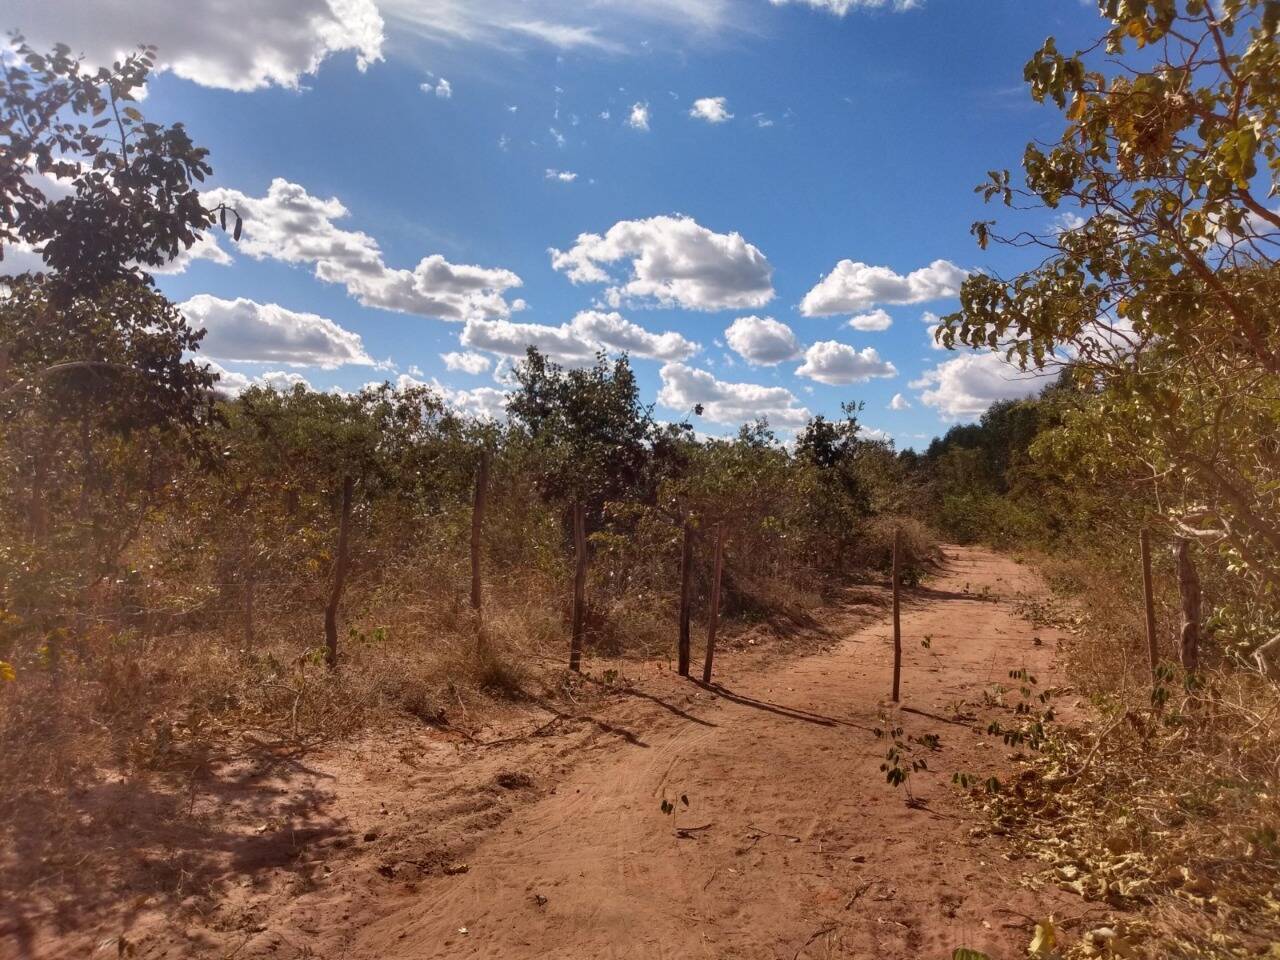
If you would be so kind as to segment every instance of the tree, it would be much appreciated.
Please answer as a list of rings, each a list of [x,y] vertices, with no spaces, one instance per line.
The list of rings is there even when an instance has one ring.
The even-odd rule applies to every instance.
[[[154,49],[146,47],[109,67],[90,70],[61,43],[49,55],[36,52],[15,34],[16,59],[1,59],[0,108],[0,253],[18,243],[40,254],[48,268],[51,295],[59,299],[88,295],[118,280],[146,284],[145,268],[160,266],[179,256],[220,219],[226,226],[227,209],[205,210],[196,187],[211,171],[206,150],[193,144],[181,123],[169,127],[146,121],[134,105],[154,63]]]
[[[147,122],[132,104],[153,63],[149,49],[91,72],[63,46],[44,56],[14,37],[17,59],[0,59],[0,257],[18,250],[41,257],[45,269],[3,277],[0,304],[0,473],[9,491],[22,492],[1,505],[0,590],[6,610],[44,631],[74,608],[88,587],[105,577],[157,498],[176,493],[166,483],[196,447],[208,417],[212,373],[189,357],[202,338],[154,287],[145,269],[177,257],[224,213],[203,208],[195,184],[207,175],[206,151],[193,145],[181,125],[169,127]]]
[[[1254,585],[1256,602],[1280,596],[1280,470],[1272,450],[1280,415],[1280,326],[1274,321],[1280,297],[1280,213],[1266,205],[1280,185],[1280,2],[1266,0],[1100,0],[1100,10],[1109,23],[1095,48],[1066,56],[1050,38],[1025,66],[1025,77],[1036,101],[1050,101],[1064,112],[1065,126],[1057,142],[1026,146],[1021,183],[996,170],[979,190],[988,198],[1022,210],[1069,210],[1053,229],[998,233],[994,221],[980,221],[972,229],[981,247],[993,241],[1043,253],[1041,263],[1011,278],[976,273],[962,284],[960,311],[942,320],[940,342],[998,349],[1025,368],[1069,361],[1077,381],[1097,392],[1041,448],[1077,451],[1107,437],[1106,455],[1076,460],[1097,467],[1095,478],[1143,483],[1152,511],[1159,510],[1176,532],[1209,542]]]
[[[534,446],[539,465],[539,485],[545,497],[556,503],[582,502],[588,506],[589,517],[597,525],[607,503],[629,499],[651,501],[657,488],[655,448],[667,456],[678,455],[673,435],[656,424],[650,407],[640,401],[638,384],[625,354],[612,362],[602,353],[591,367],[565,370],[530,347],[525,361],[515,366],[516,387],[507,403],[508,413]]]

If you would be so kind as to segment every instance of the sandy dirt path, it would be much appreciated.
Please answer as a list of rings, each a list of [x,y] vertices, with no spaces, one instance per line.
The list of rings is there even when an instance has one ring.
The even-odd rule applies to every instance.
[[[903,613],[905,660],[902,710],[894,715],[909,735],[937,734],[942,750],[928,754],[930,768],[910,780],[917,805],[886,784],[880,768],[887,745],[872,732],[883,726],[892,665],[888,619],[847,635],[829,652],[776,666],[772,672],[735,675],[732,665],[684,711],[580,765],[543,797],[515,811],[471,852],[465,873],[427,878],[393,910],[363,926],[350,922],[333,955],[357,958],[799,958],[803,957],[948,958],[959,945],[986,951],[994,958],[1024,955],[1031,917],[1050,908],[1017,884],[1026,867],[998,838],[986,836],[949,783],[954,771],[999,772],[1007,762],[1001,743],[974,730],[985,724],[981,695],[1021,666],[1047,676],[1058,637],[1020,617],[1016,598],[1042,590],[1035,578],[1008,558],[975,548],[948,548],[945,570],[913,594]],[[676,803],[674,815],[661,811],[663,799]]]

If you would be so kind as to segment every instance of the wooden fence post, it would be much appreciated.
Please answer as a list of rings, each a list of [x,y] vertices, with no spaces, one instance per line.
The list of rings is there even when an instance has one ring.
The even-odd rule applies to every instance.
[[[484,513],[486,507],[488,479],[490,463],[490,455],[488,450],[483,450],[481,454],[476,474],[470,547],[471,571],[471,605],[476,615],[477,634],[481,635],[482,627],[481,539]]]
[[[350,518],[352,506],[353,478],[348,474],[343,480],[341,507],[337,551],[333,571],[333,577],[329,599],[325,612],[326,662],[330,669],[336,668],[338,653],[337,616],[339,605],[342,595],[348,570],[348,553]]]
[[[679,610],[678,667],[678,675],[688,677],[690,669],[691,623],[691,573],[693,550],[693,529],[691,519],[686,517],[683,524],[683,534],[681,568],[681,578]]]
[[[703,673],[703,683],[709,684],[711,680],[719,610],[723,561],[723,524],[717,524],[715,530],[713,573],[710,602],[708,632]]]
[[[1201,614],[1201,584],[1192,559],[1190,541],[1185,538],[1179,538],[1176,549],[1182,617],[1180,637],[1180,658],[1184,670],[1192,674],[1198,667],[1198,648]]]
[[[242,632],[244,645],[246,650],[254,650],[256,646],[254,611],[255,590],[253,573],[251,568],[244,581],[242,593]]]
[[[892,613],[894,654],[892,692],[892,702],[899,702],[902,654],[900,612],[901,551],[901,529],[897,528],[894,533],[892,563]]]
[[[585,585],[587,566],[584,508],[580,502],[573,505],[573,533],[575,549],[575,571],[573,595],[571,644],[569,670],[579,672],[583,638],[585,594]]]
[[[1156,680],[1159,658],[1158,642],[1156,628],[1152,567],[1149,531],[1144,527],[1140,533],[1140,544],[1142,568],[1146,633],[1152,682]]]

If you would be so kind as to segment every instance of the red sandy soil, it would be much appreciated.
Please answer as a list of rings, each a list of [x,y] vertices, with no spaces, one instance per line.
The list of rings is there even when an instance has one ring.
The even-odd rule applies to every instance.
[[[893,653],[883,596],[870,625],[865,607],[830,610],[831,642],[809,657],[785,658],[727,652],[710,688],[674,676],[667,664],[610,665],[634,676],[611,678],[611,691],[556,715],[533,705],[489,723],[472,736],[430,727],[397,730],[297,755],[270,754],[224,766],[176,812],[158,799],[152,811],[121,784],[115,826],[84,837],[83,844],[149,870],[153,884],[124,890],[85,876],[77,896],[54,898],[40,885],[0,895],[0,957],[285,958],[712,958],[947,958],[961,945],[1001,958],[1024,956],[1033,919],[1055,907],[1019,882],[1029,870],[1005,840],[990,835],[950,781],[954,771],[997,776],[1008,769],[1007,747],[982,732],[992,714],[981,696],[1024,665],[1047,684],[1059,635],[1019,617],[1017,599],[1044,594],[1043,584],[1012,560],[977,548],[947,548],[942,572],[908,594],[903,613],[904,663],[901,706],[887,704]],[[873,732],[896,724],[912,735],[936,734],[942,746],[910,780],[911,803],[880,771],[888,744]],[[95,804],[110,809],[112,784],[104,784]]]

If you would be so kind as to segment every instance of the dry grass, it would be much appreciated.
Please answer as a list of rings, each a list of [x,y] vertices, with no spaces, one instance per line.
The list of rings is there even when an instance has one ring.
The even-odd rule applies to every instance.
[[[1084,729],[1052,724],[1042,750],[1028,759],[1018,780],[984,802],[999,825],[1017,836],[1031,855],[1049,864],[1040,880],[1071,890],[1096,905],[1063,956],[1207,957],[1274,956],[1280,936],[1280,690],[1260,676],[1239,670],[1226,658],[1207,651],[1210,667],[1192,682],[1171,667],[1154,699],[1147,662],[1140,599],[1128,571],[1100,557],[1046,562],[1041,566],[1071,603],[1060,608],[1029,610],[1031,615],[1069,627],[1073,638],[1064,651],[1067,677],[1085,698],[1090,721]],[[1159,602],[1161,635],[1173,636],[1172,598],[1165,592]],[[1088,931],[1106,927],[1122,939],[1112,949]]]
[[[236,598],[182,579],[155,578],[123,611],[118,597],[104,594],[84,620],[86,627],[53,668],[36,650],[18,651],[19,676],[0,690],[0,844],[0,889],[17,890],[34,883],[57,886],[92,877],[104,897],[113,889],[178,889],[182,875],[136,878],[137,864],[106,862],[89,839],[126,805],[146,820],[146,829],[190,818],[185,800],[221,765],[260,755],[300,757],[315,746],[365,731],[421,723],[474,729],[503,705],[527,700],[553,704],[567,697],[568,563],[496,563],[486,579],[483,637],[468,602],[466,552],[448,552],[439,540],[397,552],[365,551],[344,601],[339,668],[331,672],[323,662],[323,579],[301,577],[258,585],[251,630]],[[623,577],[602,561],[592,573],[587,634],[588,656],[654,658],[671,655],[678,587],[669,555],[655,550]],[[728,574],[722,636],[730,648],[736,633],[760,623],[779,625],[773,636],[782,641],[794,633],[830,587],[804,569],[785,579],[746,569]],[[873,566],[886,556],[891,523],[868,534],[866,550]],[[696,581],[695,610],[702,610],[707,584]],[[571,691],[580,702],[586,691],[578,685]],[[932,549],[920,533],[921,552]]]

